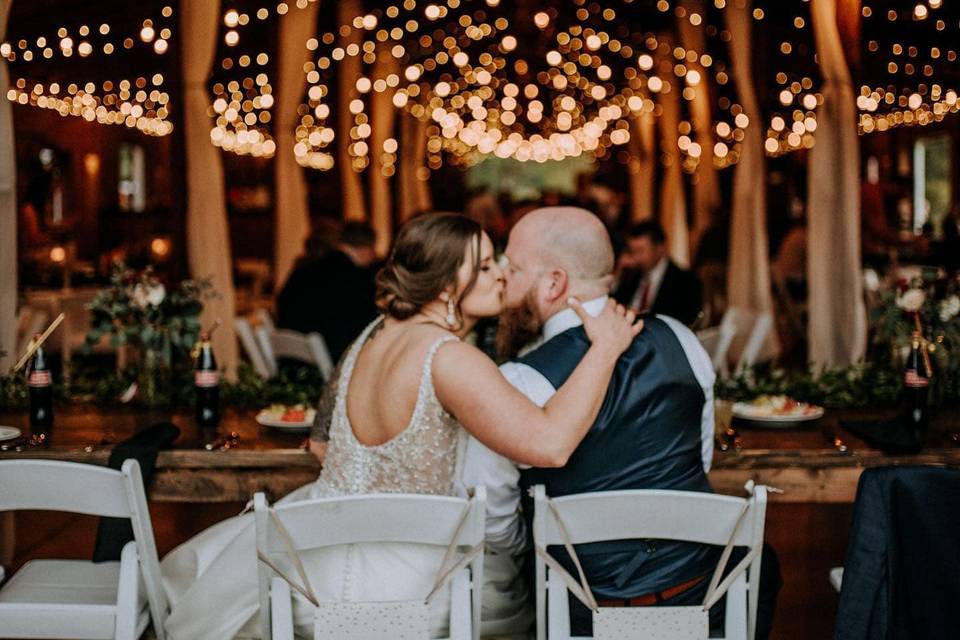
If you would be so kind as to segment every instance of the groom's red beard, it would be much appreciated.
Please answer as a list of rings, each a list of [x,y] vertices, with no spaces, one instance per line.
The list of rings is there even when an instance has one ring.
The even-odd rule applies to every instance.
[[[524,297],[522,302],[518,307],[505,309],[499,317],[495,344],[498,357],[503,360],[515,358],[522,348],[530,344],[539,337],[542,326],[534,311],[535,303],[532,289]]]

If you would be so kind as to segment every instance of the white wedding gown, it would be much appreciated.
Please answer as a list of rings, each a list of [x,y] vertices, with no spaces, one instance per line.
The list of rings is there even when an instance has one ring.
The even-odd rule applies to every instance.
[[[363,445],[355,437],[346,412],[347,391],[358,353],[377,324],[373,323],[354,344],[343,361],[330,429],[330,439],[323,469],[318,480],[287,495],[281,503],[312,498],[383,492],[456,495],[455,482],[465,437],[462,427],[439,403],[434,390],[431,373],[432,359],[442,343],[458,339],[451,335],[435,341],[424,360],[416,405],[407,428],[388,442],[374,446]],[[258,636],[257,562],[252,514],[245,514],[219,523],[173,550],[161,563],[164,586],[173,608],[165,626],[170,640],[188,640]],[[430,545],[394,544],[355,544],[317,550],[301,554],[318,600],[349,601],[420,599],[430,591],[445,550]],[[445,634],[450,598],[439,595],[431,600],[431,627],[435,636]],[[297,635],[312,638],[312,607],[300,598],[294,608]]]

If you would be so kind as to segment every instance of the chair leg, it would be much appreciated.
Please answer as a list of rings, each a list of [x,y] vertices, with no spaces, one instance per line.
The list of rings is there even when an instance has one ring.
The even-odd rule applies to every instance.
[[[116,608],[116,617],[115,640],[137,640],[137,624],[139,616],[139,608],[140,593],[142,587],[136,545],[135,541],[130,541],[124,547],[121,554],[121,562],[118,586],[118,594]]]
[[[285,581],[278,577],[274,577],[271,582],[271,636],[263,640],[286,640],[294,640],[294,626],[291,595],[289,587]]]
[[[472,617],[471,602],[469,590],[469,579],[465,571],[460,571],[452,580],[450,586],[450,599],[449,636],[450,640],[471,640],[471,628]]]

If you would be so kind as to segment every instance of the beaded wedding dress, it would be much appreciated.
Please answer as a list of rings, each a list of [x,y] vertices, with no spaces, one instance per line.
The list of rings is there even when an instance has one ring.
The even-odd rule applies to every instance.
[[[372,323],[352,346],[343,361],[330,425],[329,442],[324,467],[318,480],[289,494],[280,502],[369,493],[409,493],[455,495],[458,466],[462,462],[465,434],[457,421],[440,405],[435,393],[431,373],[433,359],[440,346],[457,338],[449,335],[433,342],[423,363],[417,401],[410,421],[402,432],[382,445],[366,446],[357,440],[347,414],[347,392],[359,351],[380,322]],[[255,537],[252,514],[247,513],[215,525],[172,551],[161,563],[164,585],[173,608],[165,626],[171,640],[193,640],[200,638],[256,637],[259,633]],[[301,553],[318,600],[329,601],[400,600],[424,598],[429,592],[446,550],[427,545],[398,544],[355,544]],[[435,635],[445,633],[450,599],[438,596],[431,601],[431,628]],[[313,608],[300,598],[295,604],[294,615],[298,636],[312,637]]]

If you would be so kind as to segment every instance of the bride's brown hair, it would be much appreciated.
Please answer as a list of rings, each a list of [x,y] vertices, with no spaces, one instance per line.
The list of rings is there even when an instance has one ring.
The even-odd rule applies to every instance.
[[[456,286],[458,272],[466,259],[466,248],[472,245],[474,249],[471,275],[466,287],[460,295],[461,300],[469,294],[476,282],[480,261],[480,247],[483,230],[480,224],[461,215],[450,213],[431,213],[414,218],[401,228],[386,264],[376,276],[376,305],[383,314],[401,320],[412,317],[450,286]],[[462,317],[457,299],[456,314],[458,323]]]

